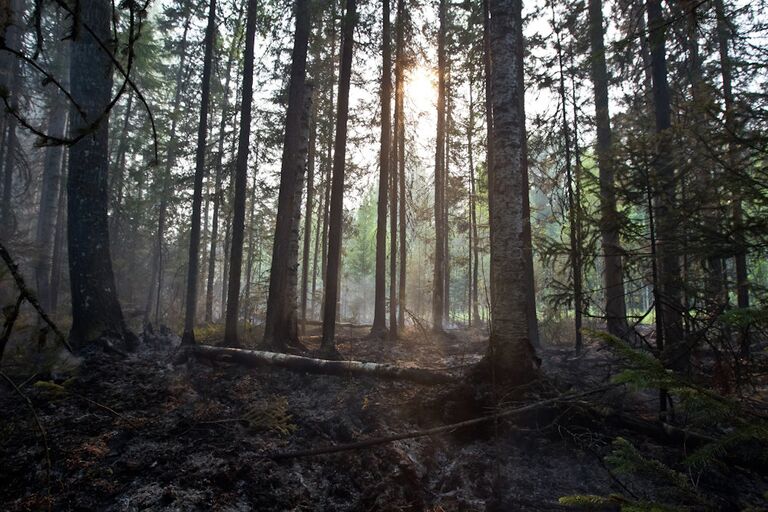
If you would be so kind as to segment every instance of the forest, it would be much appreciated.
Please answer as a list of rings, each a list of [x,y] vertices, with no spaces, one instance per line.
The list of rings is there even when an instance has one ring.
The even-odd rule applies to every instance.
[[[415,511],[768,511],[768,0],[1,0],[0,16],[0,511],[268,510]]]

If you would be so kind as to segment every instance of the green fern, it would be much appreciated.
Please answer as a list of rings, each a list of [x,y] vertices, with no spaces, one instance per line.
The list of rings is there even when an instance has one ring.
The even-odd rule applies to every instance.
[[[634,445],[622,437],[618,437],[613,442],[613,451],[604,460],[609,464],[620,474],[637,474],[656,479],[663,480],[688,493],[695,493],[687,476],[673,469],[657,460],[648,458],[641,454]]]

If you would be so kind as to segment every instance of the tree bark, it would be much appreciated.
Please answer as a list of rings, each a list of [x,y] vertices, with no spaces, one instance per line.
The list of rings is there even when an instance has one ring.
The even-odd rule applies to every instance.
[[[45,150],[36,236],[37,255],[35,265],[36,287],[39,300],[43,308],[47,311],[51,311],[51,292],[50,287],[53,251],[59,192],[61,186],[63,166],[63,157],[64,151],[62,146],[49,146]],[[49,95],[51,103],[49,113],[49,120],[47,132],[53,137],[62,138],[66,135],[68,111],[66,102],[57,94]]]
[[[445,128],[446,121],[445,108],[446,85],[445,80],[446,59],[445,50],[446,26],[446,15],[447,9],[446,0],[439,0],[438,57],[438,88],[437,111],[437,125],[434,178],[435,186],[434,192],[435,198],[434,214],[435,218],[435,246],[433,280],[433,299],[432,310],[433,332],[443,332],[445,270],[446,228],[444,224],[445,216]]]
[[[110,37],[111,4],[104,0],[81,0],[79,4],[79,30],[75,30],[71,45],[70,78],[72,98],[86,114],[86,119],[81,118],[74,105],[70,111],[71,133],[75,134],[85,129],[92,131],[69,149],[68,196],[68,244],[72,310],[71,340],[74,345],[85,346],[108,333],[125,339],[127,332],[117,295],[110,251],[107,210],[108,206],[108,118],[102,118],[94,128],[89,126],[103,114],[111,99],[112,75],[112,63],[108,55],[100,48],[96,38],[106,42]],[[95,35],[81,28],[86,24]]]
[[[240,345],[238,330],[239,306],[242,267],[247,186],[248,163],[251,121],[252,117],[254,52],[257,10],[257,0],[248,0],[246,24],[245,45],[240,123],[238,151],[236,161],[234,187],[235,191],[233,208],[232,243],[230,253],[230,267],[225,329],[225,343],[235,347]]]
[[[224,146],[226,126],[230,120],[228,95],[231,81],[231,69],[240,46],[240,39],[235,37],[229,49],[225,71],[225,77],[222,98],[221,114],[218,137],[215,182],[213,196],[213,213],[210,240],[210,250],[208,260],[208,265],[205,302],[205,320],[208,324],[213,321],[213,303],[217,248],[218,240],[218,230],[220,206],[223,198],[222,185],[224,172],[223,163]],[[235,24],[234,33],[240,35],[243,12],[241,4],[238,13],[238,18]]]
[[[312,230],[312,217],[315,193],[315,172],[316,150],[317,128],[317,118],[316,95],[313,88],[313,94],[309,100],[311,104],[311,110],[309,113],[308,122],[310,127],[307,169],[307,196],[305,208],[303,242],[303,249],[301,269],[301,284],[300,305],[301,319],[302,323],[300,332],[305,333],[305,324],[307,317],[309,273],[310,250]]]
[[[608,332],[616,337],[625,337],[627,333],[625,294],[623,278],[623,251],[620,241],[620,222],[616,205],[615,182],[615,171],[612,152],[612,133],[609,110],[608,77],[605,52],[602,6],[602,0],[588,0],[591,74],[593,85],[593,92],[597,140],[596,149],[599,172],[600,202],[600,229],[604,264],[605,310]]]
[[[398,0],[396,36],[396,96],[399,96],[399,103],[396,107],[396,118],[395,143],[397,147],[397,159],[395,167],[399,185],[398,219],[399,231],[399,266],[398,315],[398,327],[401,331],[405,326],[406,304],[407,255],[406,232],[406,210],[407,202],[405,178],[405,122],[404,111],[405,95],[404,90],[405,70],[406,64],[404,43],[406,16],[407,16],[405,0]]]
[[[491,328],[489,350],[486,360],[497,376],[511,383],[520,384],[533,380],[538,372],[535,351],[531,342],[529,316],[530,289],[526,286],[527,256],[531,249],[530,231],[526,208],[528,189],[526,173],[524,90],[521,78],[523,62],[522,5],[521,0],[491,0],[489,4],[490,12],[490,52],[493,65],[491,71],[491,95],[493,119],[493,141],[494,147],[493,166],[489,181],[491,244],[491,280],[494,284],[491,290]]]
[[[12,201],[13,175],[16,169],[16,161],[17,153],[20,149],[16,131],[16,120],[9,114],[5,114],[5,131],[6,135],[4,153],[2,195],[0,199],[0,239],[8,239],[13,235],[15,230],[16,220],[13,214]],[[4,44],[12,50],[22,51],[22,27],[24,23],[25,4],[24,0],[10,0],[4,9],[8,18],[8,24],[4,28]],[[18,108],[18,101],[17,97],[20,85],[21,69],[21,60],[15,56],[2,51],[2,76],[0,76],[0,84],[7,90],[9,106],[13,109]]]
[[[382,74],[380,95],[381,107],[381,124],[377,216],[374,316],[371,335],[379,337],[386,333],[386,291],[385,287],[386,265],[386,248],[387,190],[390,185],[391,123],[391,98],[392,92],[391,79],[391,55],[390,0],[383,0],[382,45]],[[393,303],[391,297],[390,304],[391,309]]]
[[[572,275],[574,319],[575,345],[576,354],[581,351],[583,343],[583,336],[581,330],[582,325],[581,294],[581,279],[580,250],[577,225],[576,221],[578,204],[575,200],[574,183],[573,160],[570,129],[568,119],[568,111],[564,72],[563,53],[559,27],[555,14],[554,4],[550,4],[552,9],[552,24],[556,37],[556,50],[559,74],[559,91],[561,107],[562,121],[561,127],[562,131],[564,150],[566,181],[566,192],[568,208],[567,214],[569,230],[569,257]],[[574,157],[578,159],[578,152]]]
[[[389,331],[388,335],[390,340],[396,340],[398,337],[398,325],[397,320],[398,308],[397,291],[398,293],[397,282],[398,232],[397,228],[398,224],[398,208],[399,196],[397,170],[394,172],[389,173],[389,189],[391,200],[389,205],[390,227],[390,265],[389,280],[390,297],[389,304]]]
[[[210,0],[208,17],[205,35],[205,42],[199,124],[198,127],[192,211],[185,310],[184,332],[182,338],[182,344],[195,344],[194,328],[197,311],[201,218],[202,193],[205,170],[205,153],[208,131],[208,116],[210,93],[210,83],[214,34],[216,19],[216,0]]]
[[[302,115],[304,110],[307,50],[311,25],[308,0],[296,0],[296,21],[289,90],[278,202],[278,208],[273,249],[264,337],[264,345],[279,351],[287,349],[286,343],[291,340],[290,301],[296,299],[288,296],[291,258],[291,233],[293,229],[300,156]]]
[[[293,203],[292,223],[290,235],[289,254],[289,270],[288,289],[286,294],[287,306],[288,339],[293,343],[299,343],[298,320],[298,300],[299,234],[301,222],[301,212],[304,184],[304,176],[308,165],[311,113],[314,86],[310,83],[306,83],[304,90],[304,102],[302,108],[298,150],[296,163],[296,178],[295,195]]]
[[[165,162],[161,176],[162,189],[158,211],[157,228],[153,247],[150,289],[145,306],[144,323],[148,323],[154,304],[155,314],[155,323],[159,322],[159,308],[162,290],[162,255],[168,204],[169,197],[171,193],[171,172],[176,161],[177,129],[180,112],[182,87],[185,74],[187,53],[188,33],[191,20],[191,14],[187,14],[185,21],[179,49],[179,64],[176,74],[176,79],[171,113],[169,139],[166,148]],[[186,4],[188,10],[190,5]]]
[[[449,374],[427,369],[404,367],[388,364],[354,361],[317,359],[280,353],[232,348],[213,347],[204,345],[200,345],[194,348],[194,354],[198,357],[209,359],[223,359],[253,367],[273,366],[301,372],[334,375],[366,375],[392,379],[403,380],[432,385],[455,382],[455,378]]]
[[[467,131],[467,145],[469,169],[469,181],[470,195],[469,199],[470,219],[470,225],[469,272],[470,276],[469,283],[469,309],[468,313],[471,325],[479,326],[480,320],[478,305],[478,275],[479,251],[477,222],[476,193],[473,142],[474,120],[474,115],[473,80],[470,78],[469,89],[469,117]]]
[[[342,33],[342,48],[340,66],[336,124],[329,218],[328,267],[326,271],[322,337],[321,348],[325,353],[335,353],[335,328],[341,260],[343,217],[343,204],[349,98],[354,38],[354,31],[357,21],[356,0],[347,0]]]
[[[61,271],[65,252],[66,248],[64,247],[67,229],[66,224],[66,215],[67,211],[66,202],[67,195],[66,178],[66,171],[68,166],[67,155],[64,151],[62,163],[62,173],[57,202],[58,203],[53,245],[50,284],[50,293],[49,300],[50,304],[49,313],[54,316],[58,311],[58,298],[61,280]]]
[[[654,213],[657,230],[657,253],[661,304],[656,304],[657,314],[661,316],[661,323],[663,327],[664,352],[662,356],[666,365],[672,368],[681,369],[687,366],[688,355],[683,338],[683,321],[682,316],[680,271],[677,224],[679,219],[675,217],[676,203],[675,168],[673,160],[672,137],[667,133],[671,127],[671,114],[670,93],[667,76],[667,68],[665,42],[665,21],[663,17],[661,0],[647,0],[647,9],[651,62],[652,87],[656,137],[656,155],[652,164],[653,182],[656,187],[654,195]]]
[[[731,34],[723,0],[715,0],[715,8],[717,21],[716,25],[718,37],[718,50],[721,76],[722,80],[726,136],[732,140],[737,134],[737,126],[734,105],[733,82],[733,66],[729,50]],[[740,193],[734,199],[733,213],[732,212],[737,241],[735,259],[737,295],[737,304],[739,308],[749,307],[750,302],[745,243],[741,231],[743,227],[743,214]],[[734,144],[729,141],[728,148],[727,163],[731,168],[735,166],[735,157]]]

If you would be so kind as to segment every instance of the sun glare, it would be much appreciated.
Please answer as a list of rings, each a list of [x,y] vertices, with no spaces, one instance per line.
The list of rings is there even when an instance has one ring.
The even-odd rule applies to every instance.
[[[437,92],[437,76],[433,69],[421,65],[417,65],[409,71],[406,77],[405,89],[405,93],[408,102],[414,106],[416,110],[426,110],[434,108],[436,102]]]

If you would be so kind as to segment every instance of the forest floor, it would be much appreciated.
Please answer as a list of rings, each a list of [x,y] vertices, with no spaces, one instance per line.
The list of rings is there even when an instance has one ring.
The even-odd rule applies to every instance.
[[[655,438],[592,420],[576,404],[443,434],[399,441],[332,454],[275,460],[270,454],[343,444],[370,438],[423,429],[489,413],[487,409],[470,407],[450,385],[430,386],[371,377],[304,374],[276,368],[247,368],[226,363],[205,363],[194,360],[175,365],[178,338],[167,336],[143,339],[140,348],[126,358],[96,352],[78,364],[57,363],[50,374],[31,375],[8,363],[3,371],[12,378],[29,402],[4,383],[0,388],[0,509],[11,511],[38,510],[312,510],[385,511],[564,510],[557,500],[564,495],[619,495],[682,505],[681,499],[660,476],[617,475],[603,460],[616,436],[629,437],[637,447],[662,459],[674,458],[678,448],[662,445]],[[479,332],[461,330],[439,338],[414,329],[396,343],[366,339],[366,328],[341,328],[338,348],[346,358],[439,369],[459,374],[482,357],[487,341]],[[766,476],[737,466],[713,470],[696,479],[697,491],[717,509],[738,510],[760,505],[768,486]],[[544,373],[558,376],[557,389],[586,389],[607,381],[617,366],[605,352],[591,346],[578,358],[568,346],[541,350]],[[652,415],[654,398],[615,390],[598,398],[638,417]],[[316,338],[308,337],[307,346],[316,350]],[[518,400],[533,401],[538,390]],[[514,405],[509,397],[500,406]]]

